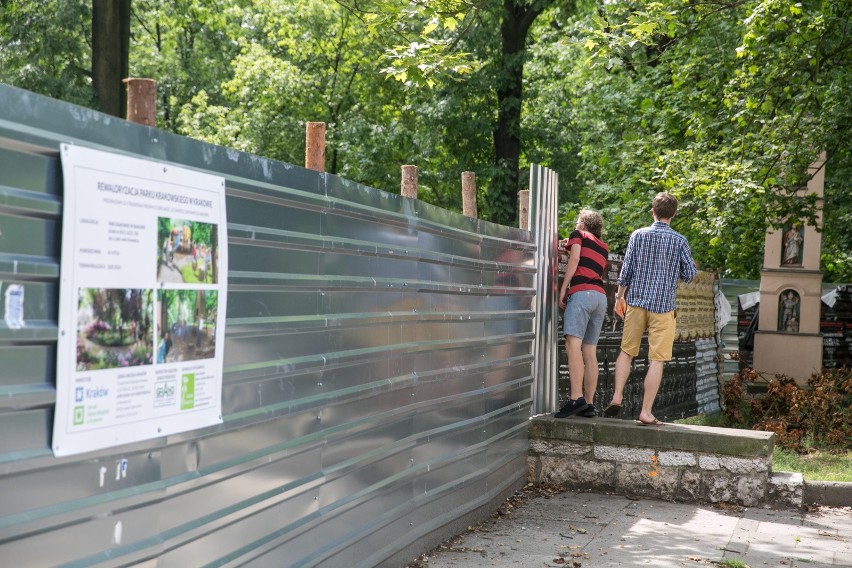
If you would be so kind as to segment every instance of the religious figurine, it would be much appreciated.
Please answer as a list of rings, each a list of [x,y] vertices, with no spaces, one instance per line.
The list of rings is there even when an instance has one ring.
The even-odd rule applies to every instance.
[[[784,231],[782,239],[782,265],[802,265],[801,254],[801,246],[804,240],[801,232],[800,225],[796,224],[791,224],[788,229]]]
[[[795,332],[796,334],[799,330],[799,296],[794,290],[785,290],[779,298],[779,316],[778,331]]]

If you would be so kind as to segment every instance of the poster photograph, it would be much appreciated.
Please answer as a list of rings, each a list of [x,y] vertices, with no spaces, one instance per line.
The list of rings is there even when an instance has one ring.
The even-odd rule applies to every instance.
[[[156,363],[167,363],[215,358],[216,344],[216,331],[218,296],[216,291],[200,290],[184,290],[162,289],[158,291],[157,316],[158,329],[163,330],[158,340]]]
[[[166,283],[213,284],[218,283],[218,267],[217,226],[212,224],[160,217],[158,221],[158,236],[157,281]]]
[[[227,243],[224,178],[162,163],[64,144],[61,153],[65,196],[64,205],[57,361],[57,397],[52,446],[56,456],[72,455],[197,429],[220,423],[223,362],[224,319],[227,294]]]
[[[153,304],[152,300],[153,290],[80,288],[77,314],[76,359],[76,371],[82,371],[148,365],[153,363]]]

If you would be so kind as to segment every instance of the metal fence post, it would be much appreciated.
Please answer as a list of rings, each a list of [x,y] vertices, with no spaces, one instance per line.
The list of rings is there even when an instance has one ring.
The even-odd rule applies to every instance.
[[[551,412],[556,409],[558,398],[556,381],[558,369],[558,337],[556,308],[558,280],[556,259],[558,241],[557,222],[557,199],[558,177],[556,173],[542,166],[530,165],[530,189],[519,192],[524,195],[519,209],[520,213],[519,225],[529,225],[529,229],[534,235],[537,244],[536,269],[535,323],[536,333],[533,368],[533,414]]]

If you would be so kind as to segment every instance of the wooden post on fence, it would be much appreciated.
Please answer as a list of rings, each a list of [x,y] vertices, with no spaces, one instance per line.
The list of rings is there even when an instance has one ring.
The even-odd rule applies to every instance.
[[[416,166],[412,165],[403,165],[401,168],[401,194],[405,197],[409,197],[413,199],[417,199],[418,191],[418,170]]]
[[[519,213],[519,229],[529,230],[529,212],[530,190],[521,190],[518,195],[519,195],[518,209]]]
[[[127,86],[127,98],[126,119],[131,122],[156,127],[156,109],[157,87],[156,81],[152,79],[138,78],[126,78],[122,80]]]
[[[477,219],[476,184],[475,173],[470,171],[466,171],[461,173],[462,182],[463,215]]]
[[[322,122],[306,122],[306,137],[305,168],[319,172],[325,172],[325,167],[326,148],[325,144],[326,123]]]

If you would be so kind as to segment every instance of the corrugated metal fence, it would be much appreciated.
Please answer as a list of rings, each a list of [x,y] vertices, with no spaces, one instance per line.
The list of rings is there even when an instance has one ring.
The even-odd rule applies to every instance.
[[[535,328],[538,338],[533,366],[535,380],[533,384],[534,412],[543,413],[556,411],[558,401],[557,390],[557,381],[559,362],[559,338],[561,333],[558,327],[558,289],[560,278],[558,267],[558,254],[559,240],[556,214],[557,208],[558,177],[556,173],[545,168],[533,166],[530,173],[531,199],[530,215],[531,219],[530,228],[534,231],[537,243],[543,243],[536,258],[537,268],[537,278],[535,306]]]
[[[331,176],[190,140],[0,85],[0,295],[13,283],[24,286],[24,327],[15,330],[0,322],[0,554],[6,566],[90,565],[203,566],[399,566],[490,512],[526,479],[527,425],[533,404],[534,356],[537,329],[549,334],[553,315],[536,314],[536,287],[553,295],[553,276],[536,277],[543,263],[530,232],[480,221]],[[226,177],[230,261],[223,388],[223,425],[67,458],[54,458],[50,444],[55,398],[55,362],[62,211],[62,179],[58,148],[62,141],[211,172]],[[539,201],[538,228],[555,234],[554,197]],[[550,382],[555,354],[538,374]],[[545,170],[535,170],[537,179],[556,180]],[[113,475],[126,459],[126,476]]]

